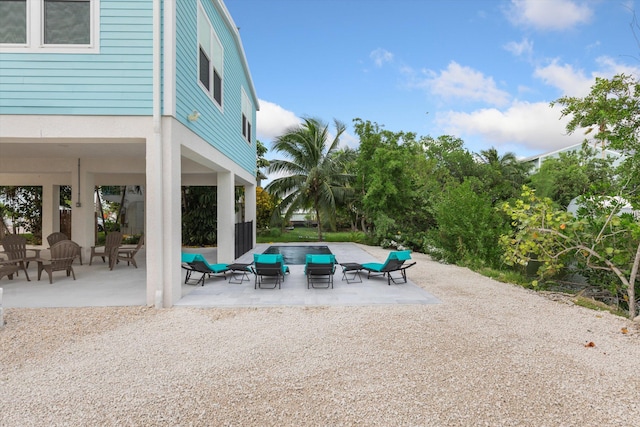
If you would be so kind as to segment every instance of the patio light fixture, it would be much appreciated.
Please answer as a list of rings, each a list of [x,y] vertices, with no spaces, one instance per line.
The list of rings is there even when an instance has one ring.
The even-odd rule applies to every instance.
[[[192,113],[187,116],[187,118],[190,122],[194,122],[198,120],[200,116],[200,114],[197,110],[193,110]]]

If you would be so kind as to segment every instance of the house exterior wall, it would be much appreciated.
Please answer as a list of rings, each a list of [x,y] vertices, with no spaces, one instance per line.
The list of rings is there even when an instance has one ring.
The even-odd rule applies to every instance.
[[[100,0],[99,5],[99,24],[99,45],[92,49],[76,49],[78,53],[55,53],[56,49],[42,48],[28,51],[0,48],[0,114],[61,115],[152,115],[152,69],[153,65],[152,36],[152,0],[124,1]]]
[[[251,144],[243,138],[242,129],[241,93],[253,94],[240,52],[242,47],[237,45],[233,32],[237,31],[224,6],[218,0],[177,0],[176,19],[176,102],[175,107],[177,120],[189,128],[226,156],[232,159],[248,172],[255,175],[256,163],[255,129],[257,100],[251,99],[253,106],[250,119],[252,124]],[[213,102],[201,87],[198,80],[198,28],[197,15],[199,2],[206,13],[222,46],[224,54],[223,85],[223,97],[222,108]],[[195,110],[201,115],[197,121],[189,121],[187,117]]]
[[[49,115],[84,115],[147,116],[152,115],[153,31],[153,0],[99,0],[99,7],[99,35],[98,46],[91,50],[78,48],[76,53],[59,53],[54,49],[13,49],[0,46],[0,114]],[[175,79],[175,84],[162,86],[175,89],[175,93],[164,93],[175,112],[175,118],[252,175],[255,171],[255,129],[257,104],[243,57],[242,47],[234,36],[236,29],[224,5],[218,0],[172,0],[164,3],[165,13],[175,14],[175,28],[164,27],[165,43],[175,44],[175,65],[170,63],[174,58],[165,56],[165,69],[171,69],[170,78]],[[198,73],[197,10],[200,2],[224,48],[223,106],[219,109],[198,85]],[[243,139],[241,124],[241,90],[248,94],[253,106],[251,113],[251,144]],[[186,117],[196,109],[200,114],[199,120],[191,123]]]
[[[525,158],[520,161],[523,163],[527,163],[531,165],[530,175],[540,170],[542,163],[549,158],[558,158],[561,153],[578,152],[582,150],[582,143],[580,143],[541,154]],[[613,164],[615,166],[619,165],[623,158],[622,154],[616,151],[608,149],[604,150],[604,152],[598,150],[598,147],[594,147],[597,151],[597,155],[609,157],[614,159]]]
[[[255,193],[255,111],[258,105],[237,30],[221,0],[91,0],[96,12],[93,23],[98,23],[96,43],[88,47],[41,47],[33,41],[28,47],[0,46],[0,185],[41,185],[53,201],[54,186],[72,185],[73,237],[86,251],[94,244],[93,188],[97,185],[145,185],[145,240],[147,264],[147,300],[150,305],[170,306],[181,297],[180,265],[181,231],[180,186],[188,184],[195,173],[202,173],[207,183],[194,185],[216,185],[232,196],[221,203],[224,233],[219,236],[220,258],[232,262],[234,240],[227,230],[233,228],[234,209],[233,186],[243,185]],[[200,3],[207,14],[224,49],[223,103],[220,109],[199,87],[197,34],[194,29]],[[251,99],[251,144],[242,135],[242,92]],[[42,219],[52,229],[54,210],[48,207]],[[248,220],[255,220],[255,197],[249,197]],[[197,109],[202,116],[196,121],[187,120],[187,115]],[[160,68],[158,58],[166,60]]]

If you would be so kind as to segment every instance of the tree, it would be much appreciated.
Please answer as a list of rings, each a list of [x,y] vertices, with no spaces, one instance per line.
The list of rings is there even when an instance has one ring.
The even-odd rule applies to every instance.
[[[449,183],[434,207],[434,213],[437,223],[437,230],[433,232],[439,247],[445,251],[445,258],[450,262],[462,261],[467,264],[499,266],[501,258],[501,251],[496,243],[502,234],[507,231],[507,225],[501,213],[496,211],[492,203],[491,195],[484,190],[484,185],[478,178],[469,177],[461,184],[454,182]]]
[[[271,217],[274,209],[275,208],[275,204],[272,196],[268,193],[261,187],[256,187],[256,208],[257,224],[256,224],[258,228],[265,228],[269,226]]]
[[[35,243],[40,243],[42,236],[42,217],[41,213],[42,209],[42,187],[38,186],[7,186],[5,187],[0,187],[0,196],[4,201],[5,207],[4,212],[11,220],[15,232],[17,227],[24,227],[25,231],[33,233]]]
[[[182,241],[184,245],[198,246],[211,245],[217,243],[217,196],[216,187],[206,186],[190,186],[181,188],[182,198]]]
[[[542,277],[547,277],[554,274],[573,262],[581,263],[587,268],[597,271],[613,272],[621,285],[619,289],[626,294],[624,299],[628,304],[629,318],[634,318],[636,314],[636,281],[640,264],[640,224],[630,215],[618,216],[619,206],[614,204],[609,205],[602,203],[602,199],[593,201],[593,205],[600,207],[588,214],[574,218],[572,214],[556,207],[551,199],[538,197],[534,190],[524,187],[522,198],[511,204],[505,203],[502,209],[512,219],[513,231],[500,237],[500,244],[504,251],[504,260],[509,265],[526,265],[533,260],[543,263],[538,272]]]
[[[322,241],[322,224],[325,219],[335,224],[336,202],[344,199],[350,189],[348,185],[350,177],[345,171],[344,165],[337,154],[341,136],[347,128],[341,122],[334,120],[335,134],[330,141],[329,126],[314,118],[305,118],[301,125],[289,128],[285,133],[274,140],[273,150],[284,155],[285,159],[270,161],[267,172],[284,175],[273,180],[264,189],[281,199],[280,210],[285,212],[285,218],[289,218],[297,209],[313,209],[318,225],[318,239]]]
[[[419,239],[432,221],[430,212],[426,209],[428,192],[424,184],[430,175],[423,140],[417,141],[415,133],[405,132],[394,132],[382,129],[375,123],[356,118],[354,128],[360,139],[359,155],[356,164],[356,191],[362,207],[363,217],[369,225],[373,224],[373,235],[379,241],[386,239],[397,239],[398,232],[405,236],[415,236]]]
[[[640,81],[628,75],[621,74],[615,76],[610,80],[602,78],[596,78],[596,83],[592,86],[590,94],[583,98],[569,97],[563,97],[551,103],[551,105],[562,105],[561,117],[571,116],[566,130],[570,133],[582,128],[586,129],[585,134],[593,134],[593,138],[602,150],[611,149],[618,151],[624,155],[625,159],[618,169],[618,173],[623,180],[630,183],[635,187],[639,184],[640,176]]]
[[[267,147],[260,141],[256,139],[256,152],[257,156],[256,167],[256,177],[258,181],[258,186],[260,185],[260,181],[267,178],[261,171],[269,166],[269,161],[264,157],[268,151]]]
[[[356,161],[358,157],[358,152],[351,148],[347,147],[339,150],[336,154],[337,160],[342,166],[344,172],[348,177],[346,184],[349,190],[345,192],[343,200],[337,200],[336,207],[336,224],[344,228],[349,227],[353,231],[357,231],[357,225],[360,221],[363,215],[361,200],[356,190]]]
[[[611,158],[602,158],[597,155],[596,151],[585,144],[580,151],[559,153],[558,157],[552,157],[545,160],[538,171],[530,177],[531,183],[540,197],[549,197],[565,209],[573,199],[581,195],[597,193],[604,194],[609,191],[609,185],[616,180]]]
[[[640,82],[624,75],[617,75],[610,80],[597,78],[589,95],[584,98],[564,97],[552,103],[563,105],[562,116],[572,116],[566,128],[570,133],[580,128],[586,128],[603,150],[614,149],[624,154],[626,158],[616,170],[616,180],[607,189],[605,196],[593,192],[580,199],[586,208],[575,218],[564,210],[557,210],[550,198],[539,198],[532,190],[525,188],[521,199],[512,205],[507,204],[502,208],[512,218],[514,228],[512,233],[503,237],[501,241],[507,262],[523,264],[529,262],[532,253],[543,262],[542,273],[553,272],[565,266],[569,260],[574,260],[592,270],[610,272],[618,278],[628,303],[629,315],[632,319],[636,314],[636,281],[640,264],[640,223],[631,215],[618,215],[621,204],[612,202],[616,200],[628,200],[638,209],[637,186],[640,174]]]
[[[485,183],[487,191],[492,195],[492,203],[499,201],[504,201],[518,196],[521,187],[526,183],[531,165],[527,163],[519,161],[515,153],[507,152],[501,156],[498,152],[496,148],[492,147],[486,150],[481,150],[477,157],[481,165],[481,178]]]
[[[473,176],[479,177],[481,173],[481,169],[475,160],[474,155],[464,148],[464,140],[450,135],[443,135],[436,138],[429,137],[424,140],[426,156],[434,166],[435,177],[443,187],[449,181],[454,180],[461,184],[467,178]]]

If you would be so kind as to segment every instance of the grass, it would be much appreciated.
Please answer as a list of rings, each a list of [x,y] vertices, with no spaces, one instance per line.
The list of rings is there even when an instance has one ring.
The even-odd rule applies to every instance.
[[[507,283],[515,284],[529,289],[533,288],[530,278],[523,274],[517,271],[509,270],[499,270],[491,268],[485,267],[476,270],[477,272],[486,277],[491,278],[500,282]]]
[[[576,305],[584,307],[592,310],[599,311],[607,311],[615,315],[622,317],[628,317],[628,313],[618,307],[609,305],[591,298],[580,295],[576,295],[572,300]]]
[[[318,242],[318,232],[316,228],[295,228],[292,230],[285,230],[275,229],[259,232],[256,238],[257,243],[285,243],[308,242]],[[365,241],[365,234],[361,232],[344,231],[330,232],[323,231],[323,242],[353,242],[360,243]]]

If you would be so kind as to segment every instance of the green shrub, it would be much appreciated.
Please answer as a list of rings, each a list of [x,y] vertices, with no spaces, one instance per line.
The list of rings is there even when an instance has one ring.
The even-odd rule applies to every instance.
[[[498,244],[499,237],[506,232],[508,224],[504,216],[499,213],[492,205],[490,196],[484,192],[478,180],[474,179],[467,179],[462,184],[450,186],[442,198],[436,203],[434,211],[437,224],[437,232],[431,234],[437,247],[441,248],[446,252],[445,259],[451,262],[463,262],[468,265],[475,266],[500,266],[502,251]]]
[[[280,238],[278,237],[282,236],[282,230],[279,228],[273,228],[269,230],[269,237],[276,238]]]

